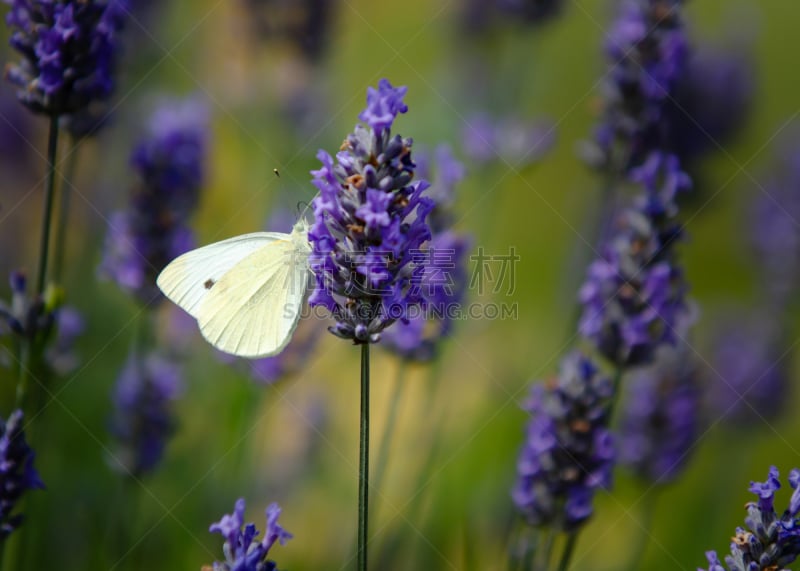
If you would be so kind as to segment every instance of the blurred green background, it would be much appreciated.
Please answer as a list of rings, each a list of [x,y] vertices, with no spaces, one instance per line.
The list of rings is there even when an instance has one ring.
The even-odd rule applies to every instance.
[[[493,301],[519,304],[518,320],[462,321],[435,365],[410,365],[402,374],[406,385],[384,485],[373,504],[371,556],[375,569],[504,569],[512,510],[509,495],[526,415],[518,407],[532,381],[552,374],[573,333],[575,295],[591,252],[593,218],[601,212],[600,181],[576,156],[576,144],[592,135],[606,69],[601,47],[613,16],[613,2],[566,2],[562,13],[542,27],[502,22],[492,36],[480,38],[459,32],[459,3],[416,0],[394,3],[342,0],[334,3],[329,40],[318,63],[307,63],[289,44],[260,42],[252,35],[244,3],[234,0],[153,3],[128,27],[114,122],[98,139],[83,144],[75,183],[66,289],[69,303],[85,314],[88,329],[77,344],[82,364],[76,372],[52,383],[54,396],[29,434],[47,491],[31,493],[23,507],[28,520],[9,546],[8,561],[22,561],[25,569],[196,569],[221,557],[221,538],[207,530],[241,495],[247,499],[247,519],[263,527],[263,509],[274,500],[283,507],[282,522],[295,539],[271,552],[282,570],[354,568],[357,474],[358,349],[327,334],[299,372],[271,386],[258,385],[242,369],[223,364],[195,332],[191,334],[185,390],[175,410],[179,426],[157,471],[136,483],[111,468],[114,444],[108,433],[111,389],[125,360],[140,309],[112,283],[96,279],[108,214],[125,205],[133,177],[126,161],[155,98],[162,94],[197,94],[208,103],[213,116],[209,176],[194,223],[201,244],[262,228],[274,207],[291,208],[314,195],[309,174],[318,148],[335,151],[363,108],[366,88],[384,77],[407,87],[409,111],[394,128],[427,149],[448,142],[462,160],[461,133],[475,111],[552,121],[558,137],[554,148],[537,163],[515,168],[506,163],[469,164],[457,203],[459,229],[475,233],[475,245],[500,254],[513,246],[521,257],[512,296],[496,295]],[[800,82],[796,73],[798,4],[733,1],[688,3],[685,17],[694,42],[744,41],[754,53],[755,95],[745,129],[702,162],[696,198],[683,214],[690,239],[679,248],[701,317],[692,336],[700,357],[707,355],[707,336],[719,312],[752,304],[759,296],[746,231],[748,212],[780,140],[800,111]],[[791,412],[773,424],[737,432],[724,423],[711,424],[700,440],[685,475],[659,493],[652,522],[646,519],[644,506],[654,494],[621,472],[613,492],[598,495],[595,516],[581,537],[572,569],[624,570],[644,530],[652,536],[641,569],[696,569],[707,549],[725,550],[735,527],[743,521],[748,481],[763,478],[770,463],[785,472],[800,464],[797,448],[800,420]],[[45,121],[34,117],[33,150],[20,162],[3,161],[2,272],[35,266],[38,242]],[[395,356],[373,349],[373,459],[380,439],[399,366]],[[5,370],[3,415],[10,409],[13,380]],[[301,95],[311,98],[308,110],[294,114],[287,109]],[[172,310],[163,304],[163,326]]]

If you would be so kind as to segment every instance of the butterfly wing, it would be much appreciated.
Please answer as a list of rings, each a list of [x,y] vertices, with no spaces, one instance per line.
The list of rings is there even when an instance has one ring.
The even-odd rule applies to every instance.
[[[209,292],[199,307],[198,322],[202,334],[211,344],[222,351],[242,357],[257,358],[275,355],[286,346],[297,324],[308,278],[308,252],[284,235],[285,239],[276,241],[244,258],[224,275]]]
[[[238,236],[208,245],[188,252],[175,259],[161,272],[157,279],[157,285],[168,298],[195,318],[202,302],[227,272],[243,259],[269,244],[286,238],[286,234],[260,232]]]

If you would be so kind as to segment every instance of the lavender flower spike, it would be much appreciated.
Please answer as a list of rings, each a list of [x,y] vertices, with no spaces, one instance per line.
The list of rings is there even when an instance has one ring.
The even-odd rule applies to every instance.
[[[17,95],[21,102],[35,112],[54,116],[74,113],[83,110],[93,102],[108,99],[113,89],[113,71],[117,46],[117,34],[122,23],[123,7],[115,0],[2,0],[12,7],[5,20],[12,30],[10,45],[23,56],[20,63],[8,66],[5,77],[18,88]]]
[[[758,500],[745,504],[748,514],[745,520],[746,528],[738,527],[730,545],[731,554],[725,557],[725,567],[720,561],[715,551],[706,552],[706,557],[709,564],[708,571],[781,571],[795,561],[800,553],[800,520],[798,516],[800,509],[800,470],[792,469],[788,479],[793,492],[787,507],[780,516],[774,509],[774,494],[781,487],[778,470],[773,465],[770,469],[766,482],[751,482],[749,491],[756,495]]]
[[[116,409],[115,416],[112,420],[112,431],[120,443],[120,456],[125,468],[134,475],[139,476],[153,470],[162,458],[167,440],[174,431],[175,423],[172,411],[172,403],[180,394],[182,387],[182,373],[178,365],[153,353],[143,359],[132,353],[119,378],[115,390],[114,401]]]
[[[621,3],[619,17],[612,28],[606,48],[610,67],[609,80],[606,85],[606,101],[603,120],[596,130],[597,161],[601,167],[618,169],[626,173],[630,168],[640,165],[653,150],[669,150],[668,130],[663,123],[665,112],[675,94],[679,80],[687,73],[688,43],[682,21],[682,0],[626,0]]]
[[[782,361],[781,333],[770,313],[766,315],[722,322],[713,341],[713,365],[712,380],[709,390],[709,404],[715,414],[734,426],[746,429],[764,420],[771,421],[788,409],[789,401],[787,396],[791,387],[791,379],[786,363]]]
[[[689,315],[685,297],[687,288],[681,268],[677,265],[671,245],[675,237],[669,229],[665,237],[649,217],[638,210],[630,209],[623,213],[616,236],[605,246],[602,257],[595,260],[589,267],[586,280],[578,294],[584,310],[579,324],[580,333],[591,341],[604,356],[617,366],[633,366],[651,362],[657,348],[663,345],[674,343],[674,329]]]
[[[100,273],[145,303],[163,298],[156,285],[156,276],[172,259],[192,248],[194,244],[193,234],[188,226],[188,218],[198,201],[205,175],[205,165],[208,143],[208,115],[206,107],[197,100],[190,99],[182,102],[170,102],[157,109],[152,116],[146,134],[136,147],[130,161],[140,180],[130,193],[129,209],[114,213],[111,217]]]
[[[20,514],[12,515],[13,510],[25,492],[31,489],[43,489],[44,485],[33,465],[35,454],[26,442],[23,427],[23,414],[21,410],[15,410],[4,423],[0,418],[0,484],[0,543],[22,524],[23,516]]]
[[[532,415],[527,428],[527,438],[519,457],[517,481],[511,496],[527,523],[534,526],[552,526],[556,529],[571,531],[582,525],[593,514],[592,500],[596,490],[610,487],[615,456],[613,438],[607,427],[609,402],[614,389],[610,379],[602,375],[591,360],[577,351],[564,357],[558,377],[544,384],[534,385],[530,399],[525,407]]]
[[[293,536],[278,524],[278,520],[281,510],[277,504],[273,503],[266,510],[267,527],[262,542],[253,541],[260,533],[254,524],[250,523],[244,526],[244,519],[245,501],[241,497],[235,504],[234,512],[229,515],[224,515],[220,521],[211,525],[209,531],[213,533],[218,533],[226,539],[223,547],[225,562],[214,562],[212,571],[276,571],[276,564],[272,561],[267,559],[270,550],[277,541],[283,546]]]
[[[650,368],[637,370],[625,383],[627,396],[621,417],[619,434],[619,464],[627,465],[639,476],[652,483],[663,484],[674,480],[682,472],[699,431],[700,405],[701,394],[697,368],[689,357],[686,347],[682,344],[679,348],[661,347],[654,363]]]
[[[397,114],[407,112],[403,99],[407,88],[395,88],[384,78],[377,88],[368,90],[367,107],[359,116],[369,126],[358,125],[345,141],[335,160],[323,150],[317,154],[323,166],[312,174],[320,195],[312,201],[316,220],[308,233],[312,248],[310,264],[316,278],[316,288],[309,301],[310,305],[326,307],[333,315],[337,323],[329,329],[333,334],[358,344],[379,342],[382,331],[396,321],[407,319],[409,308],[421,301],[420,282],[425,270],[425,256],[420,247],[432,236],[426,220],[435,203],[424,195],[429,185],[424,181],[412,182],[415,166],[411,158],[411,140],[391,135],[391,128]]]

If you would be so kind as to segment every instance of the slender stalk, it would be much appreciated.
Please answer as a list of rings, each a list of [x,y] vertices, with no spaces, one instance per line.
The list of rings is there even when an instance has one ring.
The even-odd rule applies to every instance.
[[[358,521],[358,571],[367,571],[368,509],[369,489],[368,485],[369,467],[369,343],[361,345],[361,390],[359,476]]]
[[[543,533],[541,530],[532,528],[525,524],[515,513],[514,518],[513,529],[506,534],[510,537],[508,549],[508,563],[507,567],[508,571],[533,571],[539,569],[535,564],[541,557],[541,548],[545,546],[542,541],[543,537]]]
[[[26,337],[19,345],[19,355],[17,368],[18,374],[18,383],[16,389],[16,408],[22,408],[24,403],[25,394],[27,390],[29,375],[29,367],[32,366],[32,348],[33,340]]]
[[[50,121],[47,154],[48,161],[45,186],[45,195],[37,281],[35,295],[38,299],[43,293],[46,285],[48,257],[53,208],[53,201],[55,192],[56,164],[58,141],[58,116],[51,116]],[[37,332],[27,332],[25,340],[21,343],[19,358],[21,365],[19,369],[18,382],[16,392],[16,402],[18,407],[22,407],[28,387],[28,382],[36,360],[37,348]]]
[[[552,554],[553,547],[556,534],[552,529],[549,529],[544,532],[545,536],[540,547],[536,551],[533,563],[533,569],[536,571],[547,571]]]
[[[620,388],[621,382],[624,372],[624,367],[618,365],[615,370],[613,379],[612,380],[613,390],[611,400],[608,406],[607,424],[609,427],[612,425],[613,415],[616,409],[616,406],[620,399]]]
[[[46,283],[46,274],[48,262],[50,236],[55,188],[56,168],[55,168],[57,153],[59,124],[57,115],[52,115],[50,121],[47,156],[48,161],[45,194],[42,231],[41,238],[36,294],[41,295],[44,291]]]
[[[402,399],[403,394],[406,383],[404,378],[407,365],[406,360],[401,360],[399,364],[394,389],[390,395],[389,411],[385,428],[383,432],[378,450],[378,457],[375,463],[374,477],[372,479],[371,486],[373,495],[379,492],[382,486],[382,482],[388,462],[389,456],[389,452],[396,424],[399,408],[399,404]]]
[[[631,571],[635,571],[643,568],[641,565],[643,561],[649,541],[650,536],[649,531],[652,527],[658,494],[656,489],[645,495],[642,517],[640,523],[642,528],[633,551],[634,554],[628,567]]]
[[[578,531],[574,531],[568,534],[567,540],[558,566],[556,571],[567,571],[569,568],[570,562],[574,552],[578,536]]]
[[[53,264],[53,278],[55,282],[61,283],[63,276],[63,267],[66,248],[68,223],[71,200],[71,189],[77,172],[79,155],[79,149],[72,148],[65,169],[64,182],[61,187],[58,222],[56,229],[55,244],[55,250]],[[73,137],[70,140],[73,148],[81,142]]]

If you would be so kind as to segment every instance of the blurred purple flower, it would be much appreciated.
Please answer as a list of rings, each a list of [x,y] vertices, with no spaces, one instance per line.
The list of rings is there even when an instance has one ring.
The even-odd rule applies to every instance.
[[[477,34],[484,34],[499,28],[499,23],[522,23],[526,25],[538,25],[546,23],[559,13],[563,4],[562,0],[462,0],[461,18],[464,31],[471,37]]]
[[[763,277],[764,287],[770,295],[774,306],[780,307],[790,300],[800,281],[800,144],[795,140],[790,142],[784,154],[772,170],[772,177],[763,190],[759,189],[756,195],[755,203],[748,214],[752,221],[750,232],[758,263],[764,269],[758,274]]]
[[[714,342],[709,401],[714,413],[735,426],[751,426],[765,420],[774,420],[785,408],[790,385],[788,372],[782,363],[777,345],[778,333],[776,323],[765,319],[750,318],[734,322],[724,322],[715,334]]]
[[[673,247],[678,235],[676,227],[668,224],[659,229],[652,219],[636,209],[628,209],[622,213],[616,233],[602,250],[602,255],[590,264],[586,280],[580,290],[579,296],[583,311],[579,324],[579,332],[591,341],[604,356],[620,368],[649,363],[660,346],[675,343],[675,329],[685,324],[690,315],[685,296],[687,289],[682,270],[677,263]]]
[[[125,470],[137,477],[152,471],[161,460],[168,439],[174,431],[175,423],[172,410],[174,401],[179,397],[183,386],[182,371],[177,363],[154,353],[143,356],[132,352],[118,379],[114,393],[115,412],[111,422],[111,430],[120,445],[119,458]]]
[[[0,481],[2,485],[0,489],[0,545],[16,529],[21,525],[23,518],[22,514],[11,514],[27,490],[45,488],[33,464],[35,453],[26,442],[24,430],[24,418],[22,410],[15,410],[4,423],[0,418]]]
[[[79,358],[75,351],[75,344],[77,340],[85,331],[85,322],[79,311],[72,307],[64,306],[55,311],[55,337],[51,344],[46,348],[45,357],[48,364],[57,374],[64,376],[74,371],[79,366]]]
[[[679,79],[675,87],[674,97],[666,108],[662,128],[667,130],[665,147],[679,156],[684,164],[710,151],[718,149],[720,144],[734,135],[743,126],[752,103],[754,87],[753,66],[744,48],[718,48],[703,46],[693,51],[685,71]]]
[[[236,503],[232,514],[223,516],[221,520],[211,525],[209,531],[213,533],[219,533],[225,540],[223,550],[225,557],[225,562],[214,562],[212,571],[276,571],[276,563],[267,559],[270,550],[277,541],[283,546],[293,536],[277,523],[282,509],[275,503],[271,504],[266,511],[267,525],[263,540],[259,542],[254,541],[260,532],[256,528],[255,524],[249,523],[245,526],[244,521],[245,501],[241,497]]]
[[[636,198],[636,203],[639,209],[652,219],[659,220],[665,217],[674,217],[678,212],[676,200],[678,195],[691,189],[692,183],[691,179],[681,168],[680,162],[676,156],[654,150],[644,161],[641,166],[635,168],[630,171],[630,179],[640,184],[644,192]]]
[[[42,296],[31,297],[27,290],[27,277],[23,272],[15,271],[10,274],[9,280],[11,292],[11,298],[8,303],[0,299],[0,320],[4,325],[6,331],[25,339],[36,342],[47,338],[52,329],[55,319],[55,309],[58,300],[54,299],[50,290],[46,291],[47,300]]]
[[[9,168],[6,172],[9,174],[22,168],[26,163],[30,163],[36,156],[35,151],[36,147],[30,142],[33,137],[33,130],[32,117],[26,112],[21,110],[15,97],[5,90],[0,90],[0,160],[5,164],[14,166],[14,170]]]
[[[552,17],[558,14],[562,6],[562,0],[497,0],[497,6],[500,12],[505,13],[507,16],[515,18],[522,18],[526,23],[535,24],[543,23]]]
[[[626,171],[640,164],[655,150],[671,151],[664,137],[665,109],[674,97],[678,84],[687,72],[689,50],[682,21],[682,0],[625,0],[621,5],[618,17],[611,30],[606,48],[610,71],[605,85],[603,118],[595,133],[596,149],[591,152],[591,161],[602,167]]]
[[[749,491],[757,496],[758,500],[746,503],[747,514],[745,521],[746,528],[737,527],[730,544],[730,555],[725,556],[725,568],[720,561],[715,551],[706,551],[706,557],[709,564],[708,571],[784,571],[800,554],[800,520],[798,516],[800,509],[800,470],[796,469],[791,470],[788,480],[793,491],[787,508],[779,516],[774,507],[774,494],[781,486],[778,469],[772,465],[766,482],[751,482]]]
[[[563,359],[559,376],[547,382],[534,385],[525,409],[531,414],[526,433],[526,440],[519,455],[517,480],[512,492],[513,501],[529,525],[536,526],[551,526],[555,529],[570,531],[584,524],[593,512],[592,502],[596,489],[608,489],[611,485],[615,454],[613,436],[607,428],[610,399],[614,389],[611,381],[599,372],[596,365],[587,357],[578,352],[572,352]]]
[[[12,31],[10,45],[22,55],[22,61],[7,68],[6,78],[18,88],[17,95],[20,101],[35,112],[56,116],[80,111],[94,101],[107,99],[112,94],[114,65],[118,48],[117,34],[123,22],[123,12],[116,0],[64,0],[57,2],[50,0],[4,0],[11,8],[5,20]]]
[[[311,318],[300,321],[291,341],[280,354],[272,357],[247,361],[252,378],[259,383],[271,384],[304,369],[317,346],[322,329],[316,319]]]
[[[663,484],[674,480],[683,470],[689,457],[689,453],[699,432],[701,394],[697,368],[683,344],[677,348],[663,347],[658,351],[654,364],[648,368],[635,371],[625,382],[625,399],[618,431],[619,463],[631,468],[637,475],[654,484]]]
[[[536,162],[554,146],[556,138],[555,127],[548,121],[525,122],[517,118],[494,119],[486,115],[481,114],[469,118],[463,133],[463,150],[469,159],[477,163],[485,163],[498,160],[508,163],[518,169]]]
[[[395,88],[384,78],[377,88],[368,90],[366,109],[359,116],[368,126],[357,125],[353,134],[349,135],[335,161],[325,150],[317,153],[323,167],[313,172],[314,182],[320,193],[313,201],[315,221],[308,235],[312,246],[311,266],[316,278],[316,287],[309,301],[310,305],[328,308],[337,323],[329,329],[333,334],[359,344],[379,342],[382,331],[396,321],[407,317],[408,309],[420,301],[419,282],[425,270],[425,258],[419,251],[431,235],[426,219],[435,203],[424,195],[429,185],[424,181],[411,182],[415,166],[411,158],[411,140],[391,135],[391,126],[398,113],[404,113],[407,108],[403,100],[406,88]]]
[[[416,166],[415,175],[418,179],[433,181],[427,193],[435,204],[427,219],[433,233],[445,231],[452,225],[453,214],[452,209],[456,194],[456,188],[466,175],[464,165],[454,156],[451,148],[446,143],[436,147],[432,154],[418,150],[415,158]]]
[[[252,27],[257,36],[266,41],[282,41],[298,49],[302,55],[312,62],[318,61],[325,53],[333,21],[336,0],[243,0]]]
[[[116,282],[122,288],[146,303],[163,299],[155,283],[158,273],[174,258],[194,246],[193,234],[187,225],[187,219],[196,206],[205,175],[208,141],[208,115],[206,107],[195,99],[182,102],[173,102],[158,108],[151,118],[147,134],[134,150],[131,161],[140,181],[132,190],[128,210],[116,213],[111,216],[100,273]]]

